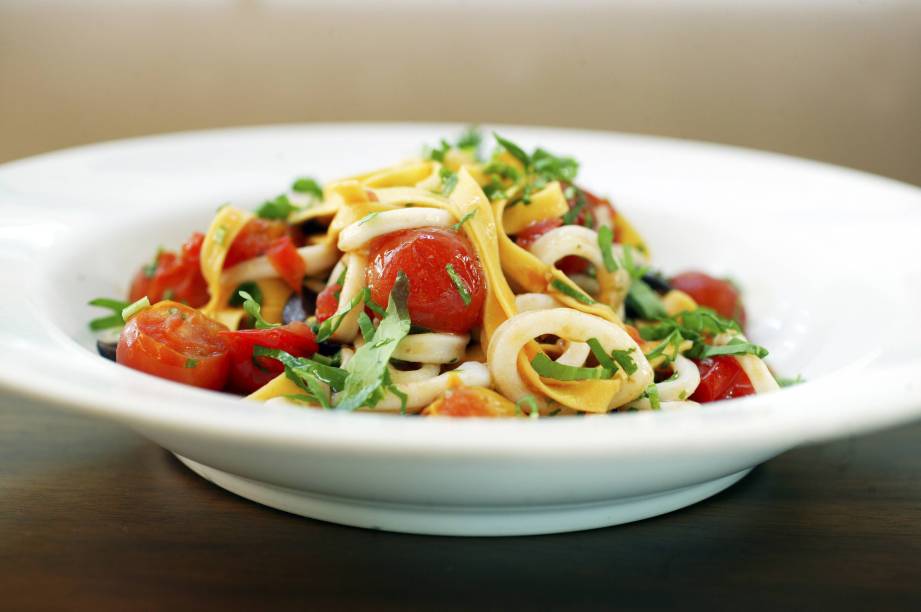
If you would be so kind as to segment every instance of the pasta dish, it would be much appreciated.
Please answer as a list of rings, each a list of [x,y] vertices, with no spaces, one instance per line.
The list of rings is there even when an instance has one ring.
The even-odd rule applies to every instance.
[[[738,289],[730,282],[695,270],[667,277],[651,268],[650,249],[620,209],[578,183],[578,161],[537,148],[531,152],[495,133],[491,152],[478,130],[469,129],[456,140],[425,149],[423,155],[389,167],[329,182],[299,177],[287,192],[250,211],[228,205],[219,208],[205,233],[193,233],[177,252],[161,249],[134,275],[127,300],[98,298],[89,303],[112,312],[89,323],[100,334],[99,352],[123,365],[176,382],[304,408],[463,417],[540,417],[674,408],[774,391],[779,385],[763,360],[767,351],[744,336],[745,314]]]

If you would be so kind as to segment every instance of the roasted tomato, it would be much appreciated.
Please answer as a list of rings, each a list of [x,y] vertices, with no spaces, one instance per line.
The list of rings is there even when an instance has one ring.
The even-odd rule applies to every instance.
[[[333,316],[338,308],[338,297],[341,291],[342,287],[339,283],[333,283],[324,288],[317,296],[315,314],[318,324]]]
[[[669,282],[673,288],[685,292],[700,305],[710,308],[723,317],[735,319],[743,328],[746,322],[745,311],[739,293],[733,285],[728,281],[716,278],[704,273],[693,271],[688,271],[671,278]]]
[[[132,281],[129,297],[132,302],[147,296],[153,304],[164,299],[172,299],[196,307],[202,306],[208,302],[209,297],[207,285],[200,269],[200,253],[204,235],[196,232],[185,243],[178,254],[166,251],[158,252],[155,261],[142,267]]]
[[[246,260],[265,255],[276,240],[286,235],[288,226],[282,221],[262,219],[257,217],[248,221],[236,236],[228,251],[224,263],[224,269],[228,268]]]
[[[317,351],[316,339],[309,326],[301,322],[294,322],[284,326],[267,329],[253,329],[234,331],[225,330],[221,332],[221,337],[229,347],[229,379],[226,387],[228,391],[243,394],[249,394],[263,386],[284,371],[284,366],[277,360],[266,357],[254,357],[254,347],[258,345],[274,349],[279,349],[297,357],[309,357]]]
[[[306,267],[290,237],[286,235],[273,242],[266,253],[270,263],[284,281],[296,292],[301,291],[301,284],[306,272]]]
[[[410,285],[408,308],[413,324],[436,331],[463,334],[480,322],[485,295],[484,273],[473,248],[463,234],[445,228],[423,228],[393,232],[375,239],[369,244],[370,256],[367,279],[373,301],[386,307],[391,289],[399,272],[403,271],[408,277]],[[459,288],[449,272],[449,264],[463,288]],[[468,295],[468,304],[461,295],[465,289]]]
[[[116,362],[159,377],[199,387],[216,390],[222,389],[226,383],[229,369],[228,346],[222,335],[226,328],[190,307],[173,301],[162,301],[142,311],[128,321],[121,334],[116,351]]]
[[[735,358],[731,356],[717,356],[695,362],[700,372],[701,379],[699,385],[690,398],[692,400],[703,403],[726,399],[742,397],[756,393],[748,377]]]
[[[563,225],[562,219],[557,218],[553,218],[535,222],[529,225],[516,236],[516,243],[523,248],[527,249],[530,245],[543,235],[552,230]],[[556,263],[557,268],[568,275],[584,272],[588,266],[588,261],[583,258],[576,256],[567,256]]]

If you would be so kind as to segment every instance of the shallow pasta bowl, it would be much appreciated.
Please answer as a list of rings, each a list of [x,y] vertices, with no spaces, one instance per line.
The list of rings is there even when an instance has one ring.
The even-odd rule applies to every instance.
[[[123,295],[132,272],[160,245],[178,244],[191,230],[205,227],[217,206],[225,202],[252,208],[303,173],[330,179],[387,164],[460,129],[453,125],[342,124],[253,128],[173,135],[96,145],[33,158],[0,167],[0,280],[6,290],[0,308],[0,383],[6,396],[116,419],[178,455],[193,470],[226,489],[267,505],[322,520],[397,531],[460,535],[505,535],[556,532],[617,524],[668,512],[708,497],[742,478],[752,467],[797,445],[891,426],[921,416],[921,328],[914,322],[921,307],[921,260],[913,252],[921,222],[921,190],[881,178],[801,160],[712,145],[608,133],[505,127],[500,132],[522,143],[576,156],[582,162],[581,184],[608,195],[648,239],[655,264],[668,272],[694,268],[732,276],[745,289],[751,339],[772,349],[768,362],[782,375],[802,374],[809,382],[774,393],[676,411],[528,420],[453,420],[326,412],[281,405],[262,405],[170,383],[110,363],[96,356],[86,321],[96,314],[84,304],[97,295]]]

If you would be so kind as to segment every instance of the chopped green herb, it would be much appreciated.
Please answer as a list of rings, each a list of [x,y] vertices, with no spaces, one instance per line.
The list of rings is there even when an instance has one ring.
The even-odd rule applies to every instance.
[[[688,395],[686,390],[681,390],[679,394],[678,399],[683,401],[687,399]]]
[[[457,173],[453,172],[443,166],[439,172],[442,182],[442,195],[450,195],[456,186],[458,181],[458,177]]]
[[[299,193],[306,193],[318,199],[323,199],[323,191],[319,182],[312,178],[306,177],[300,177],[292,184],[292,190]]]
[[[323,321],[318,330],[317,335],[317,341],[322,342],[330,338],[340,326],[345,316],[347,315],[363,301],[370,292],[366,288],[356,295],[347,303],[340,302],[336,312],[329,318]]]
[[[367,307],[380,317],[384,317],[386,313],[385,309],[383,308],[374,301],[371,296],[370,291],[366,289],[364,297],[364,302]]]
[[[631,309],[636,314],[638,318],[650,320],[661,319],[667,317],[667,313],[663,304],[659,296],[649,285],[639,278],[635,278],[631,283],[625,302],[627,307]]]
[[[516,412],[520,414],[522,406],[527,406],[528,410],[527,414],[530,418],[535,419],[539,418],[539,408],[536,399],[531,395],[525,395],[515,402]]]
[[[554,180],[566,182],[572,182],[576,177],[578,173],[579,165],[575,159],[570,157],[558,157],[538,147],[531,157],[531,161],[534,173],[543,179],[548,182]]]
[[[336,281],[336,283],[340,285],[340,288],[344,283],[345,279],[348,268],[348,267],[344,265]]]
[[[553,279],[551,282],[551,287],[564,294],[578,301],[583,304],[588,305],[594,304],[595,300],[590,297],[582,291],[559,279]]]
[[[506,151],[521,163],[527,171],[531,164],[531,158],[520,146],[502,137],[495,132],[492,133],[497,143]]]
[[[598,339],[593,337],[588,339],[587,343],[593,355],[601,366],[615,372],[617,371],[618,367],[616,363],[604,349]]]
[[[278,220],[286,220],[292,211],[298,210],[298,207],[292,204],[287,196],[283,194],[271,200],[264,202],[256,211],[257,216],[265,219]]]
[[[622,350],[616,349],[611,352],[612,359],[625,371],[628,376],[633,374],[639,369],[634,359],[629,354],[636,349],[630,348],[631,349]]]
[[[356,224],[360,226],[370,221],[379,215],[381,211],[376,211],[369,213],[360,219]]]
[[[722,355],[735,355],[750,354],[762,358],[767,356],[768,352],[764,347],[736,338],[731,338],[727,344],[719,346],[711,345],[707,345],[700,357],[705,358]]]
[[[801,374],[796,375],[798,376],[792,378],[786,377],[781,377],[775,376],[776,381],[780,387],[785,388],[793,386],[804,383],[805,381]]]
[[[408,395],[400,390],[393,382],[388,368],[384,372],[382,379],[382,384],[381,388],[386,392],[389,392],[396,396],[400,401],[401,406],[400,409],[401,415],[405,415],[406,413],[408,399]]]
[[[386,313],[375,332],[371,341],[357,349],[354,355],[345,368],[348,373],[343,390],[335,407],[339,410],[352,410],[365,405],[374,407],[387,391],[387,367],[391,356],[399,341],[407,335],[411,325],[407,305],[409,293],[409,279],[402,270],[398,275],[391,291]]]
[[[239,295],[244,300],[243,305],[243,309],[252,319],[256,329],[269,329],[281,326],[277,323],[270,323],[264,320],[261,314],[261,306],[250,294],[245,291],[239,291]]]
[[[295,357],[279,349],[272,349],[257,345],[253,351],[253,357],[269,357],[280,361],[285,367],[286,377],[305,391],[305,397],[298,399],[319,404],[326,409],[330,407],[326,389],[320,383],[328,385],[333,391],[340,391],[344,386],[347,374],[343,369],[318,362],[313,359]]]
[[[446,271],[455,287],[465,306],[469,306],[472,300],[469,288],[464,280],[455,270],[452,264],[448,262],[445,266]]]
[[[654,410],[659,410],[661,406],[659,391],[656,384],[652,382],[646,389],[645,394],[649,400],[651,408]]]
[[[569,199],[576,196],[576,203],[563,215],[563,224],[568,225],[575,224],[577,219],[582,211],[587,207],[587,200],[584,194],[581,190],[576,191],[572,185],[566,188],[566,193],[574,192],[575,196],[565,196]],[[587,218],[587,214],[584,216]],[[588,213],[587,209],[585,212]]]
[[[358,325],[365,343],[370,341],[374,334],[374,329],[373,324],[369,316],[364,311],[360,311],[358,318]]]
[[[198,360],[191,358],[187,358],[184,364],[184,368],[193,368],[197,367],[198,363],[199,363]]]
[[[108,309],[112,311],[113,315],[92,319],[89,323],[89,328],[94,331],[98,331],[111,328],[120,327],[124,324],[124,320],[122,316],[121,312],[131,304],[123,301],[107,298],[99,297],[88,302],[89,305]]]
[[[218,245],[223,246],[227,231],[224,226],[218,226],[215,231],[213,239]]]
[[[482,135],[477,126],[473,125],[472,126],[468,126],[458,139],[456,144],[457,148],[470,151],[477,155],[480,146],[482,141]]]
[[[452,225],[452,228],[456,231],[460,231],[461,227],[468,221],[474,217],[478,209],[474,209],[464,214],[460,221]]]
[[[148,263],[144,265],[142,269],[143,273],[146,278],[153,278],[155,275],[159,265],[159,261],[160,257],[164,250],[162,247],[158,247],[154,256],[152,260]]]
[[[122,319],[126,322],[141,311],[151,306],[151,304],[147,296],[145,296],[124,308],[121,313]]]
[[[596,367],[584,367],[564,365],[552,360],[545,353],[540,352],[531,360],[531,366],[540,376],[565,381],[600,379],[610,379],[614,374],[614,372],[602,366]]]
[[[169,288],[168,288],[164,290],[163,295],[163,300],[172,300],[174,297],[174,293],[173,289]]]
[[[484,167],[484,173],[493,177],[504,180],[517,181],[521,176],[520,172],[514,166],[498,161],[492,161]]]
[[[229,301],[229,305],[239,307],[243,306],[245,299],[242,294],[245,293],[252,297],[252,298],[257,304],[261,305],[263,301],[262,291],[257,283],[252,281],[247,281],[237,286]]]
[[[613,232],[609,226],[603,225],[597,229],[597,241],[600,248],[605,269],[610,273],[617,271],[619,267],[613,255],[612,249],[613,241]]]

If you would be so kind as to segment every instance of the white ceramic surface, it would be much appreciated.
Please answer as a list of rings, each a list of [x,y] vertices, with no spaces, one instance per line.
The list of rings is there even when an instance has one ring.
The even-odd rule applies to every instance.
[[[251,207],[281,191],[296,175],[311,174],[327,179],[390,163],[458,130],[458,126],[346,124],[270,127],[172,135],[96,145],[33,158],[0,167],[0,358],[2,393],[119,420],[180,456],[192,469],[226,489],[268,505],[325,520],[397,531],[466,535],[546,533],[610,525],[667,512],[705,498],[733,483],[753,466],[797,445],[898,424],[921,416],[921,259],[915,254],[921,222],[921,190],[877,177],[805,161],[712,145],[615,134],[509,127],[499,131],[523,144],[576,155],[583,164],[581,184],[612,197],[651,242],[656,264],[668,271],[697,268],[731,275],[746,288],[751,337],[771,349],[770,363],[783,374],[803,373],[809,383],[778,392],[684,411],[518,421],[462,421],[326,412],[256,404],[155,379],[96,357],[85,321],[99,313],[84,304],[92,297],[122,295],[132,272],[161,245],[177,245],[191,230],[203,228],[221,202]]]

